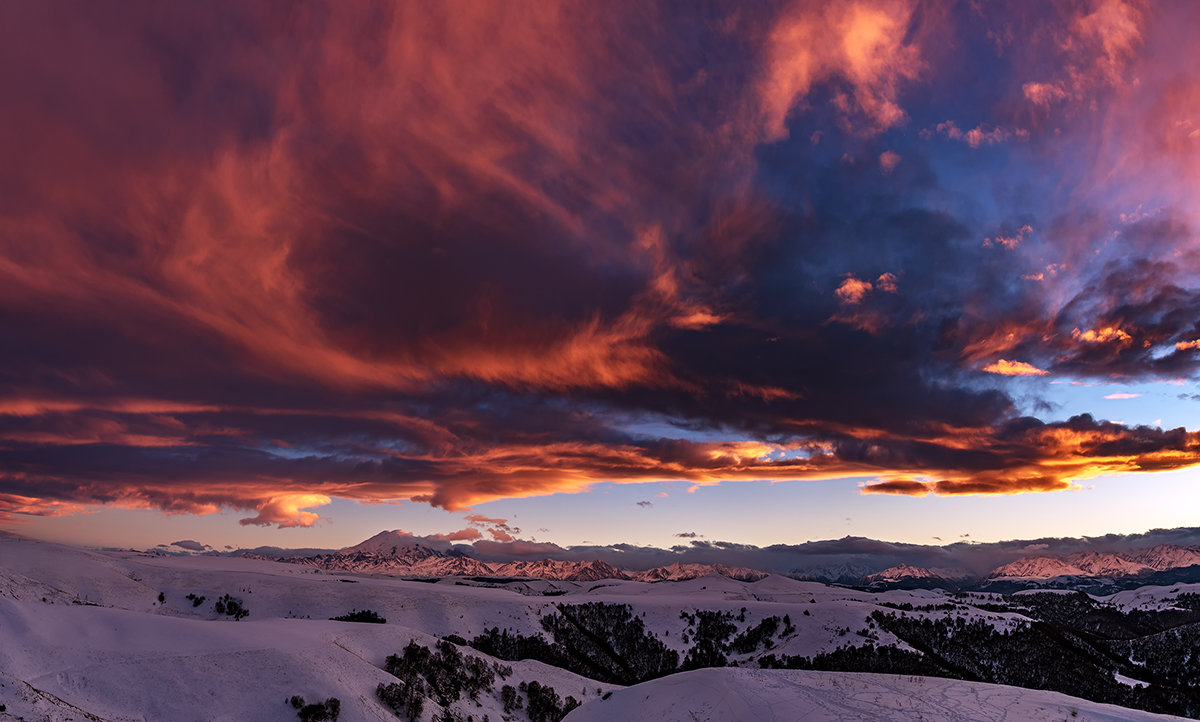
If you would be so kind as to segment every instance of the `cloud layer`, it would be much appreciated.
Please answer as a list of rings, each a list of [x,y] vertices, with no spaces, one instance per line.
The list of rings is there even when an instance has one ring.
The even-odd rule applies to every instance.
[[[1175,469],[1200,463],[1198,433],[1114,424],[1087,417],[1032,419],[1006,384],[1042,379],[1190,380],[1200,362],[1194,201],[1200,165],[1200,63],[1179,28],[1194,27],[1195,8],[1109,0],[1017,8],[957,8],[900,0],[848,3],[707,4],[701,9],[617,4],[167,5],[14,4],[0,8],[0,23],[19,30],[0,49],[0,146],[0,320],[6,355],[0,370],[0,516],[73,513],[101,503],[190,514],[244,508],[248,525],[311,526],[332,497],[369,501],[413,499],[455,510],[491,499],[583,490],[598,481],[864,478],[864,492],[960,494],[1050,491],[1102,473]],[[455,534],[511,542],[513,530],[483,521]]]

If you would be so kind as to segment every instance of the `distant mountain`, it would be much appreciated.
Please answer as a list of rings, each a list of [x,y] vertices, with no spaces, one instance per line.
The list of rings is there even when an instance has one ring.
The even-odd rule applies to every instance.
[[[1066,576],[1088,576],[1083,570],[1063,558],[1039,556],[1023,558],[996,568],[986,576],[990,579],[1047,579]]]
[[[953,591],[959,588],[962,582],[969,577],[966,573],[956,570],[923,568],[905,564],[901,564],[867,576],[862,580],[868,588],[935,589],[939,588]]]
[[[1094,551],[1081,551],[1068,554],[1044,554],[1024,557],[1002,565],[981,576],[972,576],[960,571],[926,568],[904,563],[879,571],[864,572],[854,576],[854,564],[792,571],[792,578],[835,583],[876,591],[887,589],[943,589],[955,591],[975,590],[1005,593],[1036,588],[1071,589],[1096,594],[1106,594],[1143,585],[1200,582],[1200,546],[1158,545],[1149,548],[1117,553]]]
[[[1034,588],[1052,588],[1073,589],[1095,594],[1102,594],[1143,585],[1200,581],[1200,548],[1170,545],[1159,545],[1143,550],[1119,553],[1079,552],[1067,555],[1026,557],[995,568],[976,587],[990,591],[1005,592]]]
[[[419,543],[410,536],[395,531],[384,531],[360,543],[332,553],[303,556],[275,556],[247,553],[246,556],[309,566],[328,571],[362,573],[425,578],[463,576],[467,577],[528,578],[587,582],[605,579],[618,579],[650,582],[687,580],[712,575],[718,575],[744,581],[755,581],[769,575],[762,571],[719,564],[675,564],[643,571],[622,570],[601,560],[579,561],[565,561],[546,559],[536,561],[482,562],[455,550],[441,551]]]
[[[491,564],[490,576],[509,577],[527,577],[568,581],[596,581],[602,579],[624,579],[628,577],[624,572],[602,561],[596,560],[582,562],[562,561],[543,559],[544,560],[529,562],[521,561],[502,564]]]
[[[1143,551],[1131,553],[1113,553],[1079,552],[1063,556],[1048,556],[1026,557],[997,568],[986,576],[990,579],[1016,579],[1037,580],[1061,577],[1086,577],[1123,578],[1147,576],[1155,572],[1200,564],[1200,548],[1160,545]]]
[[[865,577],[868,581],[898,581],[904,579],[958,579],[967,578],[967,574],[956,570],[932,569],[912,566],[907,564],[902,564]]]
[[[1159,545],[1143,549],[1118,553],[1085,551],[1062,555],[1047,554],[1024,557],[997,567],[983,576],[973,578],[957,570],[924,567],[903,563],[882,570],[853,562],[842,562],[793,570],[787,575],[797,579],[826,582],[871,589],[925,589],[1011,591],[1033,588],[1075,589],[1092,593],[1108,593],[1138,585],[1200,581],[1200,546]],[[384,531],[362,542],[335,552],[309,555],[245,554],[332,571],[426,578],[461,577],[518,578],[592,582],[606,578],[649,582],[686,580],[712,575],[753,582],[768,575],[762,570],[716,564],[678,563],[647,570],[621,569],[601,560],[571,561],[544,559],[533,561],[483,562],[455,549],[440,550],[398,531]]]
[[[858,583],[866,576],[875,571],[870,567],[863,564],[851,562],[844,562],[825,565],[815,565],[792,569],[786,576],[802,581],[816,581],[820,582],[853,585]],[[878,569],[877,565],[874,569]]]
[[[640,572],[627,572],[628,578],[638,581],[652,582],[659,581],[679,581],[713,575],[713,574],[743,581],[756,581],[768,576],[765,572],[742,567],[731,567],[721,564],[677,563]]]
[[[1169,545],[1158,545],[1134,554],[1133,559],[1157,571],[1163,571],[1191,566],[1200,565],[1200,548]]]
[[[417,561],[436,556],[446,556],[446,554],[438,551],[414,541],[412,537],[401,532],[385,530],[355,545],[342,549],[339,553],[347,554],[358,553],[369,553]]]

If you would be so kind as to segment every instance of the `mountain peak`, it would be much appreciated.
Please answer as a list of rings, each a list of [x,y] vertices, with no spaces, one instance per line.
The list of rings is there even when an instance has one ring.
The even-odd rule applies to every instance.
[[[896,581],[925,579],[930,580],[942,580],[961,579],[965,577],[964,573],[955,570],[924,568],[903,563],[864,577],[867,581],[898,582]]]
[[[341,554],[368,553],[410,559],[419,559],[435,556],[441,557],[446,555],[421,543],[417,538],[400,530],[389,531],[385,530],[358,544],[342,549]]]
[[[1142,550],[1133,555],[1133,559],[1157,571],[1161,571],[1174,568],[1200,565],[1200,548],[1189,546],[1183,546],[1162,544]]]

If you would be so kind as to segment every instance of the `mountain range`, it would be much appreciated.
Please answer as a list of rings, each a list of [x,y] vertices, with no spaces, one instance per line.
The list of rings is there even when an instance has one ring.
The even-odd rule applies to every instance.
[[[794,570],[787,576],[807,580],[829,582],[873,589],[902,588],[1008,591],[1040,587],[1069,588],[1087,591],[1200,580],[1200,547],[1162,544],[1144,549],[1120,553],[1085,551],[1062,555],[1036,555],[1019,558],[978,577],[956,569],[926,568],[903,563],[874,573],[859,565],[841,565],[829,568]],[[685,580],[714,575],[753,582],[769,575],[766,571],[720,564],[679,563],[642,570],[622,569],[600,559],[571,561],[550,559],[497,562],[481,561],[457,549],[439,550],[400,532],[384,531],[358,544],[327,554],[266,556],[246,553],[243,555],[309,566],[327,571],[425,578],[457,577],[526,578],[588,582],[610,579],[652,582]]]
[[[857,585],[873,588],[900,587],[911,588],[981,589],[993,591],[1006,591],[1042,587],[1069,588],[1090,591],[1111,588],[1125,588],[1150,584],[1169,584],[1179,582],[1200,581],[1200,548],[1188,546],[1157,545],[1146,549],[1122,553],[1085,551],[1062,555],[1041,555],[1024,557],[998,567],[981,578],[974,578],[962,571],[924,568],[903,564],[863,577]]]
[[[691,564],[677,563],[642,571],[622,570],[601,560],[569,561],[546,559],[530,561],[486,562],[475,559],[456,550],[442,551],[414,541],[411,537],[392,531],[384,531],[358,544],[333,553],[308,556],[265,557],[252,554],[243,555],[310,566],[327,571],[361,573],[430,578],[456,576],[506,578],[533,578],[566,581],[596,581],[604,579],[616,579],[638,581],[679,581],[714,575],[745,581],[756,581],[769,575],[764,571],[719,564]]]

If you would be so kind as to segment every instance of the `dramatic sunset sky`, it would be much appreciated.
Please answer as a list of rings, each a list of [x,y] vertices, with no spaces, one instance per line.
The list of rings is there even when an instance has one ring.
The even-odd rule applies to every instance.
[[[389,528],[465,542],[659,545],[702,539],[765,545],[854,535],[921,543],[1081,535],[1200,525],[1200,44],[1200,3],[1081,0],[1048,3],[893,0],[746,2],[41,2],[0,3],[0,529],[74,543],[146,546],[185,538],[216,546],[342,547]]]

